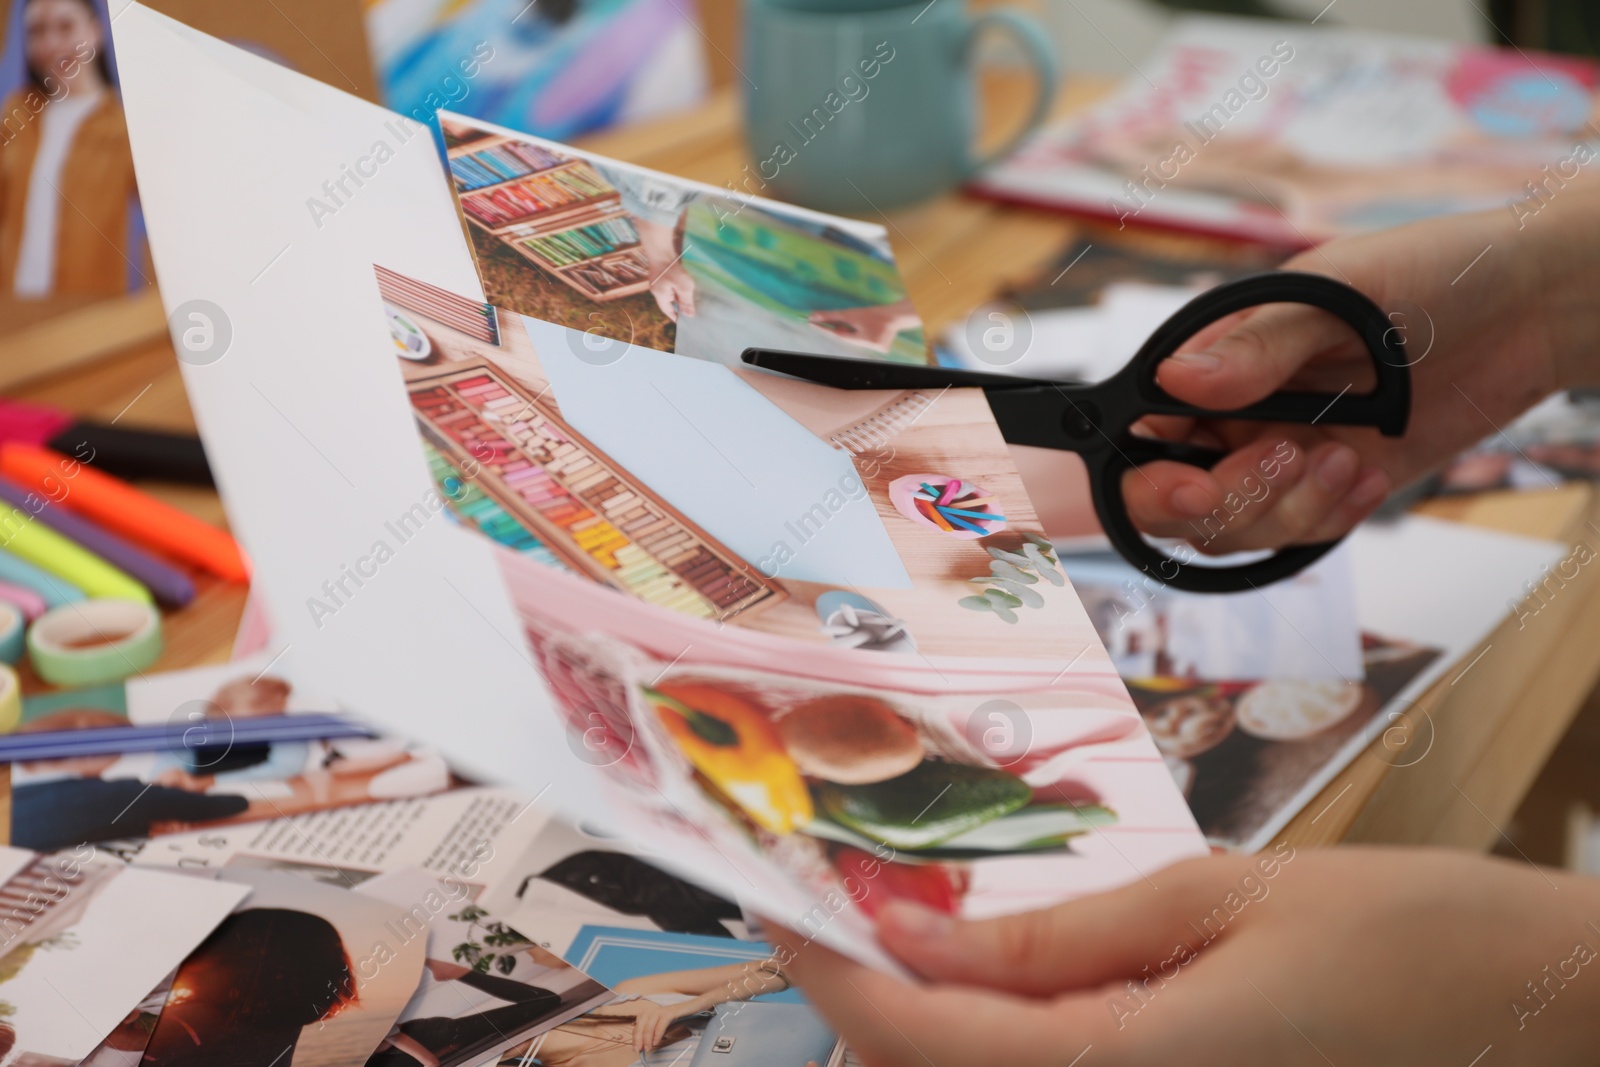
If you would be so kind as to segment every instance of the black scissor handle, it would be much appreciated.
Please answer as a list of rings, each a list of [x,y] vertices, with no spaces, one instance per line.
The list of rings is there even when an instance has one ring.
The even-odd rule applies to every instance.
[[[1372,426],[1389,437],[1404,434],[1410,411],[1410,378],[1402,340],[1384,311],[1358,290],[1325,276],[1299,272],[1269,272],[1226,283],[1194,298],[1156,329],[1112,387],[1136,388],[1140,407],[1151,413],[1288,422]],[[1333,313],[1356,332],[1372,356],[1377,386],[1369,393],[1353,395],[1282,391],[1241,409],[1211,412],[1177,400],[1155,383],[1158,365],[1207,325],[1238,311],[1268,303],[1301,303]],[[1299,572],[1336,547],[1337,541],[1287,547],[1263,559],[1237,566],[1209,567],[1173,557],[1146,541],[1129,516],[1122,489],[1123,475],[1137,466],[1163,458],[1209,469],[1223,453],[1123,434],[1118,448],[1102,451],[1088,466],[1094,505],[1107,536],[1122,556],[1170,587],[1201,593],[1239,592],[1275,582]],[[1206,539],[1223,534],[1235,512],[1224,506],[1218,515],[1196,521],[1196,534]],[[1265,496],[1258,502],[1234,493],[1244,507],[1271,507]]]
[[[1337,546],[1338,541],[1288,547],[1258,561],[1242,565],[1214,567],[1194,564],[1199,551],[1189,546],[1186,559],[1171,556],[1147,542],[1131,520],[1122,488],[1124,474],[1140,465],[1164,458],[1208,469],[1223,458],[1226,453],[1174,443],[1136,438],[1122,449],[1101,454],[1098,462],[1087,463],[1094,507],[1109,540],[1123,558],[1172,588],[1198,593],[1233,593],[1263,586],[1296,574]],[[1233,513],[1224,506],[1218,509],[1224,518],[1195,520],[1196,532],[1201,538],[1223,534]],[[1244,507],[1268,507],[1274,502],[1266,497],[1257,502],[1240,495]]]
[[[1372,426],[1388,437],[1404,434],[1410,411],[1410,377],[1400,332],[1377,304],[1354,288],[1326,276],[1303,272],[1277,271],[1253,275],[1220,285],[1192,299],[1158,327],[1136,354],[1126,372],[1149,413],[1252,420]],[[1245,408],[1223,411],[1203,410],[1172,397],[1156,383],[1157,367],[1193,336],[1222,317],[1251,307],[1275,303],[1296,303],[1315,307],[1337,316],[1354,330],[1372,356],[1377,386],[1366,394],[1281,391]]]

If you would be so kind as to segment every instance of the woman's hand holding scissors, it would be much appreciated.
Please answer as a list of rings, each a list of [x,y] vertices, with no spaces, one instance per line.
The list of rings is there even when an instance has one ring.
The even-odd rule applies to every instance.
[[[1600,317],[1596,313],[1600,247],[1600,190],[1561,190],[1539,214],[1516,216],[1509,210],[1420,222],[1396,229],[1334,241],[1293,257],[1284,268],[1328,275],[1360,290],[1386,310],[1404,342],[1412,376],[1412,418],[1406,435],[1397,441],[1354,428],[1149,416],[1143,427],[1158,437],[1229,449],[1230,455],[1210,471],[1173,462],[1153,462],[1122,476],[1130,516],[1147,533],[1183,538],[1210,554],[1335,540],[1372,512],[1392,489],[1414,481],[1558,389],[1600,382]],[[1350,330],[1330,315],[1302,305],[1282,304],[1245,310],[1198,333],[1158,370],[1157,382],[1175,398],[1209,408],[1238,408],[1284,388],[1361,392],[1371,384],[1370,357]],[[1227,522],[1214,521],[1197,537],[1198,524],[1220,510]]]

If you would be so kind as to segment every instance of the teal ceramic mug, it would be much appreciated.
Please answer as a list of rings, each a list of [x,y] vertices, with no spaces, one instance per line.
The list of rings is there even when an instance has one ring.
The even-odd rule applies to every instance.
[[[862,215],[924,199],[958,186],[986,164],[1012,151],[1049,113],[1058,75],[1047,33],[1035,20],[1015,11],[1000,8],[969,18],[958,0],[745,0],[742,76],[746,141],[751,161],[739,189],[835,212]],[[1018,134],[986,158],[976,155],[974,56],[979,35],[991,29],[1007,31],[1019,41],[1039,81],[1032,113]]]

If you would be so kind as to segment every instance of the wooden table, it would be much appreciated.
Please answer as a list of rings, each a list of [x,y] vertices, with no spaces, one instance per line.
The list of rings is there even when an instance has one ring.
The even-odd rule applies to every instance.
[[[1351,841],[1448,844],[1482,850],[1492,845],[1600,674],[1600,568],[1587,567],[1523,627],[1511,616],[1485,643],[1462,660],[1292,822],[1282,837],[1298,845]],[[1010,284],[1033,279],[1081,228],[1063,217],[953,195],[884,216],[868,213],[862,217],[886,225],[910,291],[932,337]],[[174,357],[164,341],[14,390],[12,394],[135,425],[183,428],[193,426]],[[737,98],[724,91],[699,108],[672,118],[591,138],[584,146],[622,159],[718,185],[739,180],[747,159],[739,134]],[[1600,547],[1600,499],[1588,484],[1563,489],[1427,502],[1421,512],[1504,531]],[[168,646],[158,670],[226,660],[245,596],[241,587],[205,583],[193,605],[168,618]],[[988,79],[985,104],[999,127],[1021,114],[1027,99],[1026,82],[1004,75]],[[214,522],[223,515],[212,493],[157,487],[161,496]],[[1061,109],[1079,106],[1107,89],[1105,82],[1074,81],[1062,93]],[[1167,236],[1147,240],[1183,244],[1187,239]]]

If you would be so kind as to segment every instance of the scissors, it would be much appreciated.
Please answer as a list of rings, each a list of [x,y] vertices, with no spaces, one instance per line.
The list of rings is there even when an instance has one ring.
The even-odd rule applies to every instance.
[[[1210,470],[1227,452],[1133,435],[1131,428],[1144,416],[1161,415],[1374,427],[1386,437],[1403,435],[1410,415],[1410,378],[1401,335],[1384,312],[1364,294],[1334,279],[1311,273],[1276,271],[1241,278],[1200,294],[1162,323],[1123,369],[1099,384],[1043,380],[980,372],[752,348],[742,354],[747,364],[845,390],[982,387],[1007,442],[1076,452],[1087,466],[1094,508],[1111,543],[1124,558],[1158,580],[1177,589],[1205,593],[1238,592],[1281,580],[1302,570],[1335,547],[1338,541],[1286,547],[1264,558],[1233,565],[1195,565],[1193,551],[1181,561],[1145,539],[1129,517],[1121,477],[1129,469],[1157,460],[1170,460]],[[1156,384],[1157,366],[1204,327],[1239,310],[1270,303],[1298,303],[1328,311],[1353,328],[1371,355],[1377,386],[1367,394],[1281,391],[1246,407],[1226,411],[1201,408],[1176,399]]]

